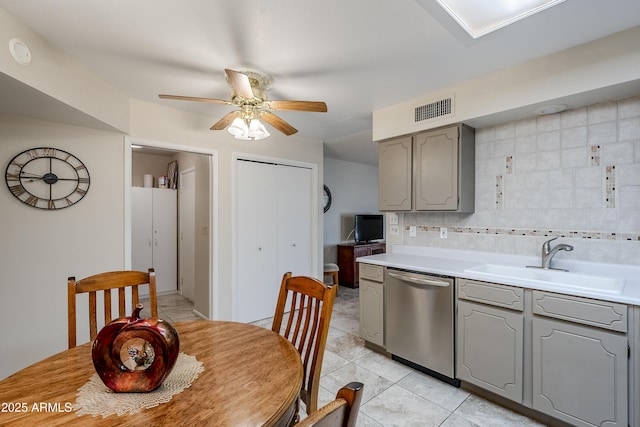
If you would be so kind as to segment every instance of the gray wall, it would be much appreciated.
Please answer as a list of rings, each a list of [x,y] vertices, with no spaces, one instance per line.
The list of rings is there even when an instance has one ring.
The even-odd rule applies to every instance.
[[[328,186],[332,194],[332,206],[324,215],[324,262],[337,262],[337,250],[336,245],[347,240],[353,241],[353,234],[349,235],[353,228],[353,215],[357,213],[376,213],[378,209],[378,167],[328,158],[325,158],[323,168],[324,184]]]

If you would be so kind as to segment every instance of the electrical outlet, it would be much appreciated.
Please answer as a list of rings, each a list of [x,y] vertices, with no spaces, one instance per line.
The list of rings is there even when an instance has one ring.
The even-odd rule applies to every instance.
[[[446,239],[447,237],[447,232],[448,232],[446,227],[440,227],[440,238],[442,239]]]
[[[398,215],[397,213],[390,213],[389,216],[389,223],[392,225],[397,225],[399,224],[399,220]]]
[[[415,226],[410,226],[409,231],[409,237],[416,237],[417,235],[417,227]]]
[[[391,225],[390,228],[390,234],[393,235],[398,235],[399,233],[399,226],[397,225]]]

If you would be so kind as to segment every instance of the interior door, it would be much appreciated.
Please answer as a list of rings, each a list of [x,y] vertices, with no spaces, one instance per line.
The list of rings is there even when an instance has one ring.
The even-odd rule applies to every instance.
[[[135,187],[131,187],[131,201],[132,221],[131,232],[132,240],[131,244],[132,252],[132,270],[146,271],[153,266],[153,242],[152,207],[152,193],[151,188]],[[148,286],[144,285],[140,290],[140,294],[144,295],[148,295]]]
[[[182,295],[187,298],[193,301],[195,292],[195,256],[196,258],[195,247],[196,230],[195,223],[195,182],[196,172],[194,168],[181,173],[179,183],[180,187],[179,210],[179,262],[180,268],[179,272],[180,278],[179,282]]]
[[[153,211],[153,266],[156,273],[157,292],[168,292],[177,290],[177,248],[178,244],[177,239],[177,191],[168,189],[153,188],[153,195],[152,199]]]
[[[236,162],[237,174],[237,212],[237,283],[234,302],[234,321],[249,322],[273,316],[278,295],[279,283],[277,279],[277,213],[276,208],[278,185],[276,177],[276,169],[273,164],[240,160]]]
[[[277,165],[278,190],[277,194],[278,246],[278,277],[289,271],[296,275],[302,275],[313,276],[311,269],[311,226],[312,186],[311,172],[310,168]]]

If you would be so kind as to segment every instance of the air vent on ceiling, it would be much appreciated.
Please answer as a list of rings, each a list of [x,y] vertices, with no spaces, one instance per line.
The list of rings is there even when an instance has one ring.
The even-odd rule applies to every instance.
[[[414,108],[415,109],[414,123],[422,123],[429,120],[439,119],[443,117],[452,116],[454,112],[454,107],[453,98],[452,96]]]

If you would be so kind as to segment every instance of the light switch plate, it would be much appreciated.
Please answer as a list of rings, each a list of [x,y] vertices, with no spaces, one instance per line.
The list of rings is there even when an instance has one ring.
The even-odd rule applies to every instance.
[[[389,216],[389,223],[392,225],[398,225],[399,221],[398,214],[394,213],[390,213]]]
[[[440,238],[442,239],[446,239],[447,237],[448,232],[446,227],[440,227]]]
[[[415,226],[410,226],[409,231],[409,237],[416,237],[417,235],[417,227]]]

